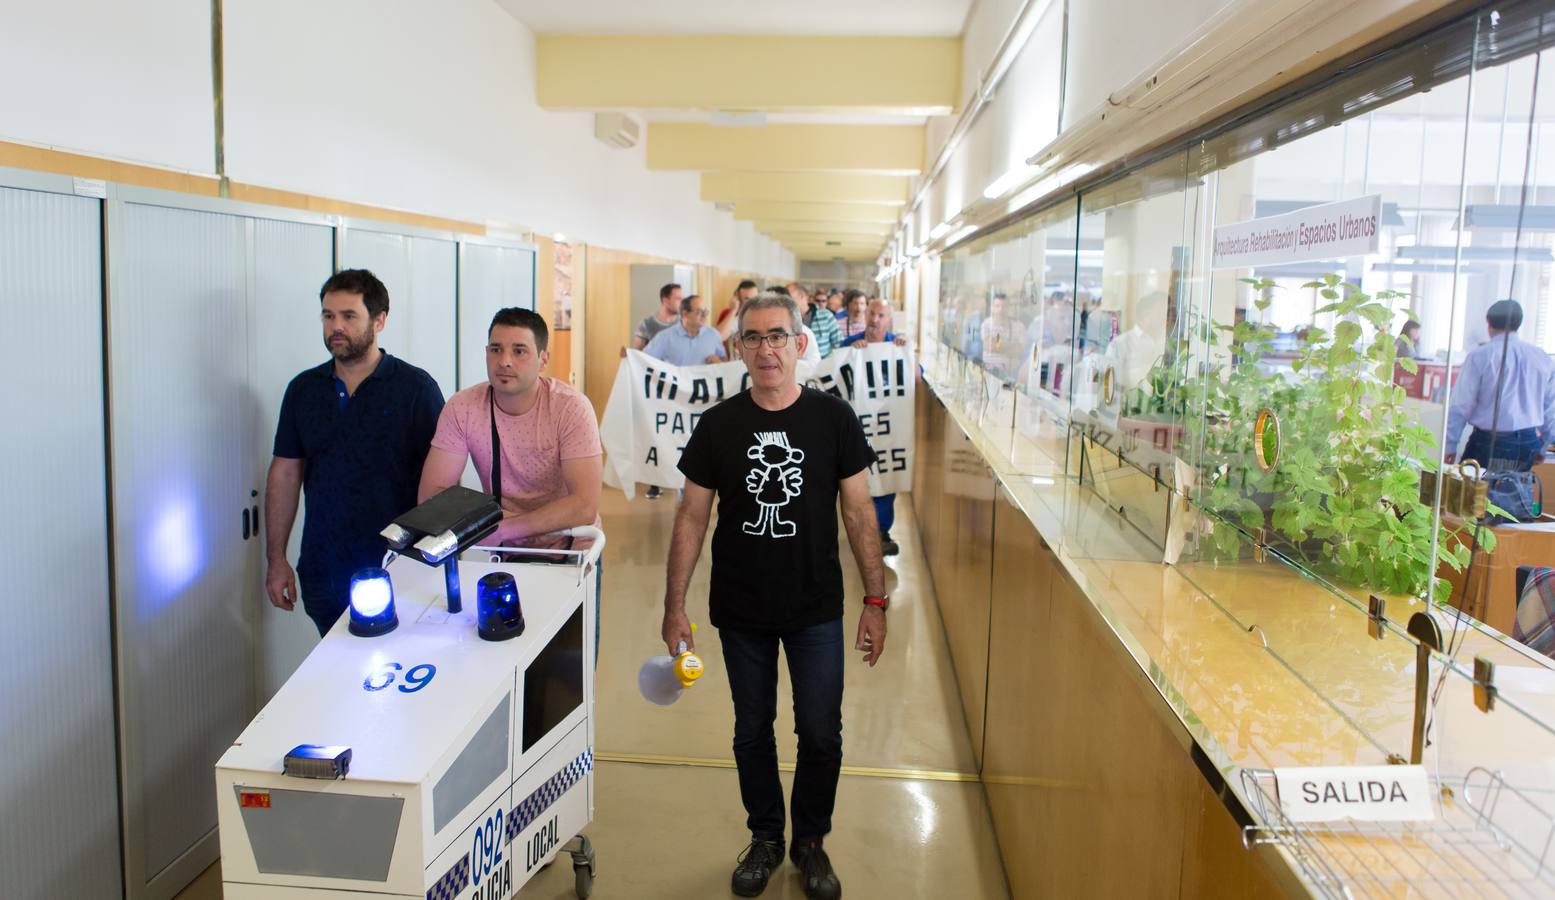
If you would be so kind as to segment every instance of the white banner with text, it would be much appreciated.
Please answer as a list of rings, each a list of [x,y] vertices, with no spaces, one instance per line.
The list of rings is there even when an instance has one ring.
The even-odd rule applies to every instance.
[[[685,481],[677,467],[680,455],[703,412],[750,386],[747,368],[740,362],[680,367],[665,363],[632,349],[619,367],[599,431],[606,455],[604,482],[633,497],[637,482],[679,490]],[[840,349],[814,367],[800,363],[798,377],[807,386],[839,396],[850,403],[859,418],[876,458],[868,477],[872,497],[910,490],[912,478],[916,363],[911,348],[886,342]]]
[[[1212,267],[1217,269],[1285,264],[1318,260],[1331,260],[1374,253],[1379,249],[1382,211],[1382,195],[1376,194],[1343,201],[1306,207],[1290,212],[1214,228]]]

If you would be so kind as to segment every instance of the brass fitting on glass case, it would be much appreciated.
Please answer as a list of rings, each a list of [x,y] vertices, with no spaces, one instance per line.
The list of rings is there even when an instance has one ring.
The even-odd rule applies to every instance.
[[[1253,427],[1254,447],[1254,456],[1260,471],[1269,472],[1278,463],[1281,441],[1280,423],[1278,417],[1269,407],[1258,411]]]

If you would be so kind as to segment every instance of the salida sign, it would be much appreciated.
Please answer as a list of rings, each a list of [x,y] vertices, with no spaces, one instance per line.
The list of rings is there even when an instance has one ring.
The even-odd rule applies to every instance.
[[[1434,818],[1430,781],[1423,766],[1308,767],[1275,769],[1280,806],[1291,822],[1370,821],[1420,821]]]

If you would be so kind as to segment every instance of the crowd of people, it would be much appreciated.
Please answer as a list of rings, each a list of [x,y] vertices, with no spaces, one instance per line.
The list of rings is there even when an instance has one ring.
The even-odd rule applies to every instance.
[[[870,499],[866,474],[875,457],[858,417],[845,400],[798,383],[797,361],[812,351],[818,359],[849,343],[892,340],[889,305],[858,294],[816,296],[799,284],[760,294],[747,282],[715,325],[707,325],[707,302],[671,283],[660,292],[661,309],[638,326],[632,345],[668,362],[697,364],[737,358],[746,365],[751,387],[707,410],[695,427],[678,465],[687,482],[671,538],[661,635],[671,652],[696,643],[685,612],[686,594],[717,496],[721,507],[711,551],[710,621],[718,630],[735,712],[734,751],[751,838],[730,879],[735,894],[758,895],[787,855],[801,871],[807,898],[840,898],[842,887],[822,844],[831,826],[842,753],[843,631],[844,594],[838,543],[838,506],[865,587],[854,645],[872,667],[885,649],[887,607],[881,550],[880,499]],[[603,454],[594,408],[582,393],[543,372],[549,360],[547,323],[531,309],[503,308],[491,319],[485,351],[488,379],[445,398],[430,373],[378,347],[389,316],[389,291],[370,271],[356,269],[333,274],[320,289],[321,323],[328,360],[297,375],[285,388],[265,495],[266,594],[273,606],[290,612],[300,602],[322,637],[347,609],[352,574],[382,563],[384,525],[456,483],[472,462],[483,490],[497,497],[504,515],[486,544],[558,550],[573,546],[562,530],[599,523]],[[779,778],[773,726],[779,645],[790,658],[799,746],[791,813],[792,843],[783,840],[790,822]],[[304,491],[307,501],[300,558],[294,571],[286,551]],[[834,299],[852,314],[840,323],[830,307]],[[596,580],[595,657],[598,653],[599,588]]]
[[[634,330],[631,347],[673,365],[710,364],[739,358],[734,332],[741,308],[761,291],[756,282],[748,279],[740,281],[726,306],[709,322],[710,306],[699,294],[686,295],[682,285],[671,283],[660,288],[660,309],[643,319]],[[766,291],[791,298],[801,312],[801,332],[808,338],[800,358],[811,363],[828,357],[848,339],[862,334],[867,326],[869,305],[879,299],[856,289],[812,289],[807,285],[797,282],[771,286]]]
[[[713,324],[708,324],[709,307],[700,294],[685,295],[681,284],[667,283],[659,291],[661,309],[639,322],[633,336],[632,347],[656,359],[677,366],[713,364],[739,358],[738,335],[734,332],[742,309],[758,295],[758,284],[748,279],[740,282]],[[769,293],[790,298],[800,313],[799,359],[813,364],[832,355],[838,348],[887,340],[904,345],[906,340],[891,331],[892,307],[886,302],[856,289],[812,291],[807,284],[796,282],[767,288]],[[874,498],[883,552],[887,557],[899,554],[900,546],[889,533],[894,521],[894,494]],[[652,501],[663,496],[663,488],[651,484],[644,495]]]

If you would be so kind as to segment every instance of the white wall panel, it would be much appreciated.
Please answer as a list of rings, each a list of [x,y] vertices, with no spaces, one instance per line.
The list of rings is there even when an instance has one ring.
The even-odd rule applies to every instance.
[[[252,715],[254,667],[247,579],[261,542],[242,539],[241,518],[254,488],[251,412],[243,402],[247,381],[247,237],[245,220],[234,216],[125,203],[111,225],[109,307],[118,632],[125,782],[127,863],[130,897],[169,896],[216,856],[213,766]]]
[[[93,0],[53,0],[43,3],[13,2],[5,4],[0,26],[0,137],[199,172],[214,172],[214,161],[209,0],[138,0],[128,3]]]
[[[332,272],[334,231],[333,227],[256,218],[252,223],[254,289],[252,299],[254,375],[250,388],[255,399],[256,479],[261,485],[270,459],[281,400],[288,382],[300,372],[329,360],[329,353],[322,341],[319,289]],[[261,706],[282,685],[318,641],[316,629],[300,607],[288,613],[271,606],[261,588],[251,602],[258,615],[258,701]],[[292,529],[288,558],[294,566],[297,561],[305,512],[305,501]]]
[[[0,734],[5,736],[0,788],[6,811],[0,818],[0,867],[4,896],[26,900],[58,897],[63,884],[73,897],[118,898],[121,890],[107,564],[107,507],[101,354],[101,257],[99,201],[64,195],[0,187],[0,355],[0,415],[13,437],[0,443],[0,544],[17,551],[7,581],[6,622],[0,630]]]

